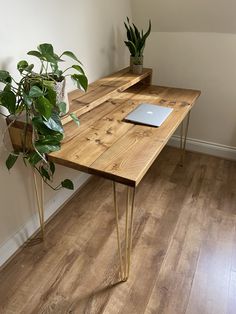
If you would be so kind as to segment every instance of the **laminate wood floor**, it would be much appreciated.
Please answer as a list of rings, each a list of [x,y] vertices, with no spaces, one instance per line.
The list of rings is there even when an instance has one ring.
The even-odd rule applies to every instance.
[[[133,246],[130,277],[127,283],[117,284],[119,265],[116,243],[115,216],[113,209],[112,186],[110,181],[94,177],[49,223],[46,228],[46,243],[24,248],[0,273],[0,314],[38,313],[137,314],[176,314],[236,314],[236,163],[218,158],[187,152],[185,167],[178,166],[179,154],[177,149],[166,147],[137,189],[135,213]],[[120,185],[119,190],[120,203],[124,208],[123,192],[124,188]],[[121,224],[124,225],[124,211],[121,211]]]

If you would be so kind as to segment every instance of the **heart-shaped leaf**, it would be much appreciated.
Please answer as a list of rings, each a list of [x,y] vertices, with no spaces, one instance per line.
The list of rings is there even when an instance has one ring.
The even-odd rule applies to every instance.
[[[16,161],[19,156],[18,155],[14,153],[10,153],[6,161],[6,166],[9,171],[14,165]]]
[[[84,75],[85,75],[84,71],[81,66],[77,65],[72,65],[72,68],[76,69],[78,71]]]
[[[61,147],[60,144],[53,144],[55,143],[49,144],[45,144],[41,141],[37,141],[36,143],[35,141],[35,146],[38,151],[42,154],[44,154],[45,152],[45,154],[56,151],[59,151]]]
[[[54,113],[51,118],[50,116],[50,118],[46,121],[43,121],[44,125],[45,125],[50,129],[57,132],[61,133],[65,133],[64,132],[59,116],[58,118]]]
[[[40,44],[38,47],[38,49],[40,52],[43,58],[47,61],[53,63],[57,63],[57,57],[54,53],[53,46],[51,44],[45,43],[44,44]]]
[[[21,61],[17,63],[17,68],[20,73],[22,73],[28,66],[28,62],[25,60],[21,60]]]
[[[42,176],[48,180],[50,180],[50,176],[47,170],[46,170],[42,165],[39,169]]]
[[[43,59],[42,54],[38,51],[30,51],[26,54],[34,56],[40,59],[41,61]]]
[[[53,107],[49,100],[45,97],[43,96],[37,97],[35,107],[40,114],[48,120],[50,117],[52,113],[52,107]]]
[[[37,164],[41,159],[42,161],[42,157],[36,152],[32,152],[28,157],[28,159],[29,163],[33,166]]]
[[[0,93],[0,104],[6,108],[8,109],[8,110],[11,114],[15,114],[16,110],[16,97],[14,93],[12,91],[8,90],[5,90]]]
[[[54,163],[50,161],[49,163],[50,169],[52,176],[54,175],[55,171],[55,164]]]
[[[67,110],[67,106],[65,102],[61,102],[56,105],[58,106],[61,113],[65,114]]]
[[[37,86],[32,86],[29,92],[29,97],[36,98],[41,97],[39,96],[43,96],[43,91]]]
[[[11,83],[12,81],[12,79],[9,73],[10,72],[8,72],[4,70],[0,70],[0,82],[7,84],[7,83]]]
[[[31,64],[27,66],[24,70],[30,73],[34,67],[34,64]]]
[[[64,51],[61,55],[61,56],[65,55],[71,58],[76,61],[82,65],[82,64],[78,59],[73,52],[69,51]]]
[[[84,91],[86,91],[88,86],[88,80],[86,76],[81,74],[82,75],[76,74],[72,74],[74,75],[71,75],[72,80],[75,82],[78,88]]]
[[[62,187],[72,190],[74,190],[74,185],[72,181],[68,179],[66,179],[61,182]]]

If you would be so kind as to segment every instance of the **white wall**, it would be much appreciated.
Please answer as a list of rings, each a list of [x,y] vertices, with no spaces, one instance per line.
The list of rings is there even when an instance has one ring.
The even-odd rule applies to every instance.
[[[184,0],[180,1],[160,0],[152,0],[146,1],[138,0],[132,0],[132,7],[135,22],[142,28],[147,28],[148,19],[152,18],[153,30],[147,42],[145,53],[145,65],[153,67],[154,73],[153,82],[157,84],[180,87],[201,89],[202,93],[192,114],[189,133],[189,137],[199,143],[213,144],[215,148],[219,147],[233,150],[236,146],[236,37],[236,21],[233,17],[236,7],[236,2],[231,0],[223,1],[214,0],[202,1]],[[236,157],[235,152],[227,157]]]
[[[135,20],[143,25],[147,24],[147,19],[151,18],[154,32],[204,32],[227,33],[236,33],[236,23],[235,16],[236,4],[235,0],[178,0],[132,0],[132,9]]]
[[[71,50],[77,54],[83,63],[90,82],[102,76],[126,66],[128,62],[128,53],[123,44],[124,32],[123,22],[126,16],[130,14],[130,3],[126,0],[99,0],[63,0],[59,1],[53,0],[49,1],[45,0],[38,1],[26,0],[14,0],[10,2],[0,1],[1,18],[0,39],[1,43],[0,56],[0,69],[5,68],[15,75],[15,64],[21,59],[27,59],[26,52],[35,48],[39,43],[48,42],[52,43],[57,51]],[[0,265],[34,232],[38,225],[37,217],[34,217],[35,211],[34,194],[32,188],[32,181],[31,172],[19,161],[16,166],[9,174],[4,165],[7,154],[0,140]],[[56,193],[46,189],[45,199],[47,216],[53,213],[72,193],[65,190]],[[55,183],[66,177],[73,179],[77,188],[88,176],[82,176],[77,172],[58,166]],[[0,118],[0,128],[1,134],[5,128],[5,121]],[[67,89],[71,89],[73,85],[69,84]]]

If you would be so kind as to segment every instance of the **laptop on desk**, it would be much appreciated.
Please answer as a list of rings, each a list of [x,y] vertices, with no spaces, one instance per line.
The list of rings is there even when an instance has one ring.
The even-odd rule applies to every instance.
[[[144,104],[141,104],[134,110],[126,116],[124,120],[127,121],[150,126],[159,127],[167,118],[170,115],[173,110],[173,108],[166,107],[147,103],[142,103]]]

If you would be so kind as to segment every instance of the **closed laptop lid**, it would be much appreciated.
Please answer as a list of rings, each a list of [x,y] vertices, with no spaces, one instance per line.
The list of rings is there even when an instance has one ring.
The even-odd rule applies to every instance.
[[[166,107],[158,105],[146,103],[142,103],[144,104],[141,104],[134,110],[125,117],[125,120],[128,121],[141,124],[158,127],[164,122],[173,110],[173,108]]]

